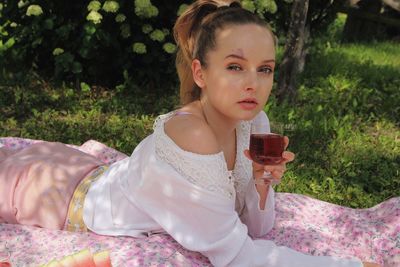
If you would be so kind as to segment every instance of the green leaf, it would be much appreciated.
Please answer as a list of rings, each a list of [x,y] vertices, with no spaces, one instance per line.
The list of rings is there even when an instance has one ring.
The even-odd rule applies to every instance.
[[[121,36],[125,39],[129,38],[131,36],[131,32],[130,25],[127,23],[125,23],[120,26]]]
[[[3,44],[1,39],[0,41],[0,52],[6,51],[7,50],[12,47],[15,43],[15,39],[13,37],[9,39]]]
[[[54,23],[52,19],[46,19],[44,22],[44,28],[49,30],[53,29],[54,25]]]
[[[70,25],[68,24],[66,25],[64,25],[57,29],[56,30],[57,35],[62,38],[64,39],[67,38],[70,33],[72,29]]]
[[[84,58],[88,58],[89,56],[89,49],[84,47],[79,50],[79,54]]]
[[[87,83],[83,82],[81,82],[80,85],[82,92],[90,92],[91,88],[90,87]]]
[[[354,97],[352,103],[353,107],[357,107],[358,105],[357,99],[355,98]]]
[[[87,23],[84,26],[84,30],[86,34],[91,35],[93,35],[96,31],[97,28],[93,24]]]
[[[40,45],[41,43],[42,45],[43,38],[41,37],[37,38],[32,42],[32,47],[36,47]]]
[[[77,62],[74,62],[72,66],[72,72],[76,74],[81,73],[82,71],[82,67],[81,63]]]

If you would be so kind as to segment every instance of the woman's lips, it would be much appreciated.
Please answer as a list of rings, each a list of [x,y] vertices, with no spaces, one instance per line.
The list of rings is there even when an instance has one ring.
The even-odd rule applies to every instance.
[[[241,107],[246,110],[251,110],[257,107],[258,103],[256,99],[254,98],[249,98],[242,100],[238,102]]]

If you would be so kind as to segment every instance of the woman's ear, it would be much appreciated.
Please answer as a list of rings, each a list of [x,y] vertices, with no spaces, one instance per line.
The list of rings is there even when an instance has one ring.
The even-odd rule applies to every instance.
[[[203,88],[205,85],[201,63],[198,59],[194,59],[192,62],[191,68],[194,82],[196,83],[198,87]]]

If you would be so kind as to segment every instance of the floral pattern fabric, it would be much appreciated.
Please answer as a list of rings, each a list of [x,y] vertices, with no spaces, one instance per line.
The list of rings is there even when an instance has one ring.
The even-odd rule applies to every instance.
[[[357,257],[364,261],[378,262],[385,267],[400,267],[400,197],[393,198],[371,208],[365,209],[353,209],[336,205],[301,195],[290,193],[276,193],[276,219],[274,228],[262,238],[272,240],[278,245],[286,246],[310,255],[328,255],[342,257]],[[166,234],[157,234],[146,238],[116,237],[103,236],[88,232],[80,233],[45,229],[27,226],[6,224],[0,224],[0,256],[7,255],[12,266],[37,266],[87,248],[93,253],[104,250],[110,250],[113,266],[211,266],[207,258],[196,252],[188,251],[181,246],[170,236]],[[112,163],[127,156],[94,140],[90,140],[81,146],[71,146],[95,156],[106,163]],[[0,138],[0,145],[15,149],[19,149],[41,141],[19,138]]]

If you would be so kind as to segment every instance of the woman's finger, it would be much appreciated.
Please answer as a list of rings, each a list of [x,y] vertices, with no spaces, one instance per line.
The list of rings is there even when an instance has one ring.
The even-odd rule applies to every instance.
[[[252,160],[250,156],[250,150],[249,149],[245,149],[244,151],[244,155],[250,160]]]
[[[282,155],[283,161],[283,163],[285,163],[293,161],[295,157],[295,154],[289,151],[284,151]]]
[[[286,164],[281,164],[277,165],[265,165],[264,167],[264,171],[268,172],[272,172],[276,171],[285,172],[286,170]]]
[[[271,172],[271,175],[277,180],[281,180],[282,176],[283,178],[284,171],[278,170],[274,170],[276,171]]]
[[[268,172],[270,179],[273,180],[278,183],[280,182],[282,177],[283,177],[284,172],[280,170],[273,170],[272,172]]]
[[[250,160],[252,161],[253,167],[254,168],[257,170],[263,169],[263,165],[256,163],[258,162],[253,161],[253,160],[250,155],[250,150],[246,149],[244,151],[245,156]]]
[[[288,146],[289,144],[289,138],[286,136],[284,136],[284,147],[285,151]]]

